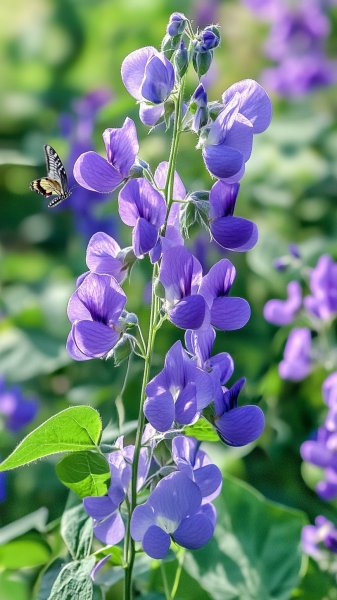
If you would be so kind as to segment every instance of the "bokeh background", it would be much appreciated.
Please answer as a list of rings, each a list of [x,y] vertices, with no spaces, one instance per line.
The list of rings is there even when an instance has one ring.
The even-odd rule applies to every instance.
[[[34,419],[16,432],[8,429],[4,413],[0,441],[0,455],[5,457],[28,431],[64,407],[85,403],[100,409],[105,424],[117,428],[118,416],[114,401],[123,383],[126,365],[114,369],[112,362],[92,361],[77,364],[66,355],[65,342],[69,329],[65,308],[78,276],[85,271],[85,247],[92,233],[101,229],[110,233],[123,245],[130,244],[130,230],[118,221],[116,195],[104,197],[75,188],[72,198],[56,210],[48,210],[43,198],[29,191],[29,181],[44,174],[43,143],[55,146],[71,174],[72,164],[80,152],[91,148],[103,153],[102,131],[107,127],[120,127],[127,115],[135,119],[141,144],[140,156],[154,166],[169,155],[167,140],[161,130],[150,133],[139,121],[137,106],[122,85],[119,68],[125,55],[143,45],[159,46],[171,11],[182,10],[201,26],[213,22],[221,24],[222,44],[207,80],[209,99],[215,101],[232,82],[249,77],[265,83],[274,103],[274,117],[270,130],[255,138],[253,155],[248,164],[238,202],[238,213],[256,221],[260,234],[259,245],[247,256],[231,255],[238,272],[234,292],[247,298],[252,306],[252,319],[242,331],[219,335],[216,349],[230,352],[235,360],[236,376],[247,376],[245,401],[259,402],[267,415],[266,431],[254,449],[233,451],[212,445],[210,453],[223,470],[247,481],[271,499],[305,511],[312,520],[318,513],[334,518],[337,504],[325,504],[314,494],[314,474],[302,468],[298,447],[319,424],[323,410],[320,388],[325,374],[317,370],[302,384],[282,382],[277,370],[287,333],[268,325],[262,318],[263,305],[270,297],[284,297],[290,274],[276,272],[272,261],[286,253],[289,242],[297,242],[308,265],[314,265],[319,255],[328,252],[337,260],[337,126],[336,122],[337,96],[333,77],[285,90],[274,90],[267,69],[276,66],[265,51],[271,24],[241,0],[190,0],[182,1],[124,0],[2,0],[0,8],[1,27],[0,50],[3,60],[1,80],[0,215],[1,296],[0,301],[0,371],[7,385],[19,385],[24,397],[39,402]],[[56,477],[52,460],[9,473],[1,485],[0,519],[3,526],[44,506],[51,521],[60,517],[68,494]],[[188,190],[207,189],[211,184],[192,135],[184,135],[178,160],[180,174]],[[135,267],[128,287],[129,309],[145,320],[148,316],[148,264]],[[131,436],[137,413],[142,362],[135,357],[125,395],[125,410]],[[14,583],[0,574],[0,599],[28,599],[34,575],[18,574]],[[205,231],[193,233],[189,242],[206,268],[225,253],[209,240]],[[337,9],[325,6],[330,28],[323,41],[333,70],[337,54]],[[180,333],[166,325],[157,340],[153,369],[161,367],[164,353]],[[187,91],[194,91],[197,81],[191,75]]]

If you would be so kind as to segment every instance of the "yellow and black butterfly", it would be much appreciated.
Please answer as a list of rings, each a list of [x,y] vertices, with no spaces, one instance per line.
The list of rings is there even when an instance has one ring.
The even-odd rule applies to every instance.
[[[30,185],[30,189],[42,195],[47,198],[55,196],[47,206],[51,208],[56,206],[65,200],[71,195],[71,191],[68,186],[68,181],[66,171],[60,158],[56,151],[49,145],[45,145],[44,148],[47,171],[47,176],[36,180],[32,181]]]

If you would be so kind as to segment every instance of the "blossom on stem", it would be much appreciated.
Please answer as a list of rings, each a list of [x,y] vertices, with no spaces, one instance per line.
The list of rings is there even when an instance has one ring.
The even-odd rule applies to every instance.
[[[329,553],[337,554],[337,529],[334,524],[323,516],[319,515],[315,520],[315,525],[307,525],[302,528],[302,547],[304,552],[316,560],[320,561],[325,559],[329,559]]]
[[[124,260],[123,253],[119,245],[114,238],[103,232],[97,232],[90,239],[87,247],[86,256],[86,263],[91,272],[99,274],[106,274],[111,275],[120,283],[126,278],[127,270]]]
[[[103,138],[105,144],[107,157],[106,159],[95,152],[91,151],[81,154],[74,165],[74,176],[77,182],[84,188],[98,192],[107,193],[114,191],[128,176],[138,154],[139,146],[135,124],[130,118],[126,118],[121,128],[109,128],[104,131]]]
[[[305,378],[310,372],[312,368],[312,346],[311,333],[308,328],[294,328],[289,335],[285,346],[283,359],[279,365],[280,378],[293,381],[299,381]]]
[[[311,271],[310,278],[310,285],[311,295],[304,298],[304,305],[310,312],[320,319],[325,320],[329,320],[337,315],[337,262],[334,262],[331,257],[327,255],[323,255],[319,259],[315,268]]]
[[[167,352],[164,369],[147,384],[146,391],[147,396],[144,405],[144,414],[152,426],[157,430],[162,432],[167,431],[176,423],[180,425],[190,424],[200,416],[201,410],[211,402],[213,397],[213,383],[211,377],[196,365],[183,348],[181,342],[177,341]]]
[[[118,203],[120,216],[123,222],[128,225],[133,227],[132,243],[134,252],[138,258],[151,251],[155,246],[158,240],[159,230],[165,222],[166,210],[166,205],[163,196],[144,178],[130,179],[119,193]]]
[[[89,273],[71,297],[68,304],[68,317],[73,326],[67,340],[67,351],[74,360],[88,360],[92,358],[102,358],[114,347],[120,336],[118,322],[126,302],[126,295],[113,276]]]
[[[241,217],[233,216],[237,197],[240,187],[238,183],[231,184],[220,180],[215,183],[210,192],[209,202],[210,204],[210,230],[215,241],[221,246],[226,249],[238,252],[244,252],[249,250],[254,247],[257,242],[258,236],[258,231],[256,225],[251,221]]]
[[[213,535],[216,518],[216,511],[212,504],[202,505],[202,497],[199,487],[187,476],[182,472],[175,472],[162,479],[158,484],[145,503],[136,507],[131,517],[131,535],[134,540],[141,542],[143,549],[150,557],[159,559],[165,557],[170,547],[171,538],[181,546],[190,549],[196,549],[205,545]]]
[[[287,285],[288,298],[285,300],[274,299],[270,300],[265,304],[263,313],[266,320],[275,325],[281,326],[290,324],[295,318],[302,304],[302,293],[300,284],[296,281],[292,281]]]

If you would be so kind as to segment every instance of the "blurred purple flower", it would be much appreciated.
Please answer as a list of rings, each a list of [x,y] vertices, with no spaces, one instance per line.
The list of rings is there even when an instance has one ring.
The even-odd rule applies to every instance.
[[[205,27],[211,23],[216,23],[218,20],[218,11],[220,3],[220,0],[198,0],[196,4],[194,15],[194,21],[200,30]]]
[[[168,431],[174,423],[181,425],[189,424],[193,422],[200,416],[201,410],[207,406],[213,399],[213,382],[209,375],[196,365],[183,348],[181,342],[177,341],[167,352],[164,369],[149,382],[146,388],[147,397],[144,406],[144,414],[153,427],[161,432]]]
[[[337,63],[328,60],[323,53],[317,53],[299,57],[293,56],[287,57],[277,66],[266,69],[263,74],[263,82],[266,87],[275,91],[284,96],[294,97],[304,95],[317,88],[332,85],[337,81]]]
[[[188,477],[182,472],[175,472],[162,479],[158,484],[145,503],[135,508],[131,520],[131,535],[135,541],[140,541],[145,552],[152,558],[164,558],[169,550],[171,538],[179,545],[189,549],[196,549],[205,545],[213,535],[216,518],[216,513],[212,504],[202,505],[202,497],[199,487]]]
[[[7,492],[6,486],[7,474],[6,472],[1,472],[0,475],[0,503],[4,502],[6,500]]]
[[[285,347],[283,359],[279,365],[280,378],[293,381],[300,381],[310,374],[312,367],[312,346],[311,333],[308,328],[294,328],[289,335]]]
[[[280,326],[292,323],[301,307],[302,303],[302,292],[300,284],[296,281],[292,281],[287,285],[288,297],[286,300],[271,299],[264,305],[264,318],[271,323]]]
[[[35,417],[38,411],[39,406],[37,400],[30,398],[26,398],[23,393],[21,388],[17,385],[13,386],[6,385],[4,378],[0,377],[0,417],[3,417],[6,428],[14,434],[31,422]]]
[[[319,259],[315,268],[311,271],[310,278],[310,285],[311,295],[304,298],[304,304],[307,310],[322,320],[329,320],[337,315],[337,263],[333,261],[331,257],[327,255],[323,255]]]
[[[67,340],[67,351],[73,359],[82,361],[94,358],[102,358],[114,347],[120,336],[120,331],[118,327],[118,322],[126,302],[126,296],[114,277],[107,275],[89,273],[71,297],[68,306],[68,317],[73,326]]]
[[[164,224],[166,213],[166,205],[163,196],[144,178],[130,179],[120,192],[118,201],[119,207],[119,212],[121,219],[125,224],[133,227],[132,245],[135,254],[139,259],[145,254],[149,252],[156,246],[159,234],[159,230]]]
[[[121,128],[110,128],[105,130],[103,134],[103,139],[106,147],[107,159],[92,151],[86,152],[80,155],[74,166],[74,176],[77,182],[83,187],[87,189],[102,193],[108,193],[113,191],[129,176],[130,170],[134,163],[139,149],[136,128],[134,123],[131,119],[126,118]]]
[[[238,183],[230,184],[220,180],[215,183],[211,190],[209,199],[210,205],[210,230],[215,241],[221,246],[226,249],[238,252],[244,252],[249,250],[254,247],[257,242],[258,236],[258,231],[256,226],[252,221],[239,217],[233,216],[237,197],[240,187]]]
[[[284,4],[284,0],[243,0],[244,4],[245,4],[257,15],[263,20],[272,20],[276,18],[283,13]]]
[[[307,525],[302,530],[302,547],[304,552],[316,560],[320,561],[322,559],[326,558],[330,551],[335,554],[337,553],[337,529],[334,524],[323,516],[318,516],[315,520],[315,525]]]

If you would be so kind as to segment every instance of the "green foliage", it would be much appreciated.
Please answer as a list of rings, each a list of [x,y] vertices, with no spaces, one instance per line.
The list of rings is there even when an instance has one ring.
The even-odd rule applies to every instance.
[[[184,433],[189,436],[193,437],[200,441],[215,442],[221,441],[218,435],[212,426],[205,418],[201,417],[195,424],[186,426],[184,428]]]
[[[95,452],[78,452],[66,456],[56,465],[56,472],[61,482],[77,494],[82,498],[86,496],[100,496],[106,494],[110,478],[110,472],[108,464],[104,456]]]
[[[102,428],[101,420],[98,412],[94,409],[88,406],[78,406],[69,408],[53,416],[24,438],[8,458],[4,460],[0,466],[0,471],[4,471],[16,468],[30,463],[38,459],[62,452],[72,452],[95,449],[100,439]]]
[[[30,533],[6,543],[0,547],[0,568],[7,569],[15,569],[35,567],[46,563],[49,559],[50,555],[50,547],[39,534]]]
[[[69,551],[71,556],[74,560],[86,558],[90,554],[93,536],[92,520],[85,511],[82,502],[78,504],[78,498],[70,493],[66,507],[61,520],[61,535]]]
[[[42,507],[36,511],[25,516],[15,521],[0,529],[0,546],[34,529],[38,531],[43,532],[45,528],[48,516],[48,512],[46,508]]]
[[[215,600],[273,600],[289,600],[289,595],[298,582],[301,563],[300,536],[305,520],[303,513],[280,506],[269,501],[249,486],[233,479],[225,477],[221,496],[216,503],[218,514],[218,521],[214,536],[207,546],[192,553],[188,551],[183,567],[207,592]]]
[[[48,564],[42,572],[39,581],[38,590],[36,596],[36,600],[48,600],[52,587],[58,576],[61,571],[65,565],[65,560],[60,558],[55,558],[52,562]]]
[[[94,587],[90,577],[90,573],[95,563],[95,557],[91,557],[80,561],[73,561],[64,566],[57,577],[52,587],[48,600],[68,600],[77,598],[81,600],[93,600],[94,594]]]

